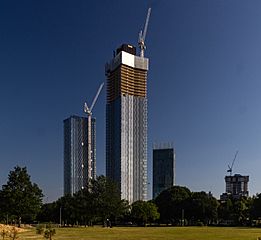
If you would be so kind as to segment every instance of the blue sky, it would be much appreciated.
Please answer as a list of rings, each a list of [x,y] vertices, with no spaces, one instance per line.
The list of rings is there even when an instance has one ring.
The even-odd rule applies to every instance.
[[[224,190],[224,178],[228,165],[232,162],[235,152],[239,150],[233,172],[251,176],[249,186],[251,195],[261,191],[260,159],[261,155],[261,96],[260,92],[261,86],[261,17],[260,13],[261,5],[260,0],[172,0],[144,1],[107,0],[87,1],[52,0],[40,1],[27,0],[23,1],[13,0],[0,2],[0,175],[0,185],[5,184],[9,171],[17,165],[26,166],[32,179],[43,189],[46,201],[53,201],[63,194],[63,120],[72,114],[83,115],[83,104],[86,100],[90,103],[101,82],[105,81],[104,64],[112,58],[113,51],[122,43],[137,44],[138,34],[144,23],[148,6],[153,6],[146,40],[147,44],[146,57],[150,58],[150,67],[148,79],[148,123],[148,157],[149,181],[151,184],[152,152],[153,142],[173,142],[176,149],[176,184],[189,187],[193,191],[212,191],[217,198]],[[92,113],[97,119],[97,174],[105,174],[105,90],[103,90]]]

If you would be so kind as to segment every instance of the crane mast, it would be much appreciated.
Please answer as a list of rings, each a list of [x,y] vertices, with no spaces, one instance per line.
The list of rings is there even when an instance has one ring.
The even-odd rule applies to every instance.
[[[92,130],[91,126],[92,110],[97,100],[104,85],[104,83],[102,83],[99,88],[94,98],[90,108],[88,106],[86,102],[84,104],[84,112],[87,114],[88,118],[88,164],[88,178],[91,179],[92,179],[92,144]],[[84,167],[84,163],[82,166]]]
[[[238,151],[236,151],[233,161],[231,165],[232,166],[228,165],[228,169],[227,172],[229,172],[231,177],[232,173],[232,172],[235,161],[238,153]]]
[[[148,25],[151,12],[151,8],[149,8],[148,11],[145,24],[144,26],[144,30],[143,31],[141,30],[139,34],[139,38],[138,42],[140,49],[140,57],[144,57],[144,52],[146,48],[145,44],[145,40],[147,32]]]

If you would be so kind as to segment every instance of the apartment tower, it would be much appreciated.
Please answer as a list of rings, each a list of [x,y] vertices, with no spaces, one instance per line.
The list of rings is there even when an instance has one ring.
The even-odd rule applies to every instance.
[[[96,119],[92,118],[91,124],[92,132],[92,157],[91,155],[92,161],[91,163],[92,167],[91,176],[88,176],[88,119],[84,117],[75,116],[71,116],[63,121],[64,123],[64,195],[68,194],[72,195],[87,186],[89,179],[92,179],[96,177]]]
[[[171,187],[175,185],[175,151],[173,147],[167,146],[155,146],[153,150],[153,198],[156,198],[162,191]]]
[[[121,193],[121,198],[127,200],[131,203],[138,200],[147,200],[147,84],[148,58],[137,56],[135,46],[124,44],[118,48],[114,54],[113,58],[105,67],[105,72],[107,80],[106,127],[106,175],[118,184],[119,189]]]
[[[227,176],[225,176],[226,190],[227,191],[220,196],[220,200],[224,200],[224,201],[230,198],[236,199],[240,199],[242,197],[248,197],[249,195],[248,186],[249,180],[249,176],[244,176],[240,174],[235,174],[232,176],[233,175]]]

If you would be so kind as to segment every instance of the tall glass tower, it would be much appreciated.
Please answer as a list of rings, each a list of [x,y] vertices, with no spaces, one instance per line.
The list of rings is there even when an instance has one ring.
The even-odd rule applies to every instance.
[[[96,177],[96,119],[92,118],[91,126],[92,128],[92,169],[91,176],[88,176],[88,119],[84,117],[75,116],[71,116],[63,121],[64,123],[64,195],[69,194],[71,195],[86,187],[88,183],[89,179],[92,179]]]
[[[173,147],[169,146],[158,146],[153,148],[153,198],[155,199],[162,191],[171,187],[175,185],[175,161],[176,163],[175,155],[175,151]]]
[[[131,203],[138,200],[147,200],[147,82],[148,58],[141,57],[136,55],[136,47],[124,43],[116,52],[112,60],[106,64],[105,70],[107,78],[107,93],[106,116],[106,175],[118,184],[121,194],[121,198],[127,200]]]

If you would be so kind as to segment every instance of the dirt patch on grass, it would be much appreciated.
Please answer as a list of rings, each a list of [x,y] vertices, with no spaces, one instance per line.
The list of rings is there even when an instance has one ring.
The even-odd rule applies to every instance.
[[[11,232],[14,227],[18,232],[18,233],[26,231],[26,229],[16,227],[9,225],[0,224],[0,232],[4,231],[2,230],[9,232]]]

